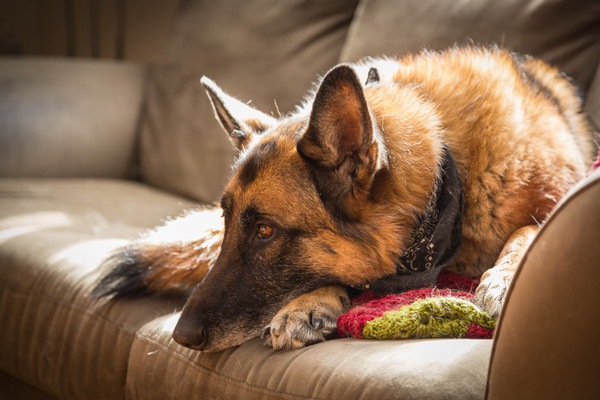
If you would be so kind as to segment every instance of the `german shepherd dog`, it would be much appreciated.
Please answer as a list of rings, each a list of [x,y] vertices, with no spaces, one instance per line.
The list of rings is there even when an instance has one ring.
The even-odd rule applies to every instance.
[[[593,133],[581,112],[581,103],[572,85],[555,69],[538,60],[519,56],[498,48],[458,47],[441,52],[424,52],[399,59],[383,58],[336,66],[323,77],[296,112],[278,119],[263,113],[230,96],[207,78],[202,79],[217,118],[239,152],[219,207],[195,209],[146,234],[114,254],[105,263],[109,271],[95,287],[95,296],[121,296],[150,292],[191,292],[172,335],[177,343],[202,351],[219,351],[262,335],[274,349],[293,349],[325,340],[335,331],[337,318],[348,306],[348,291],[354,288],[389,292],[433,284],[441,268],[470,276],[483,275],[475,297],[478,305],[497,318],[515,270],[539,227],[561,197],[588,171],[595,153]]]

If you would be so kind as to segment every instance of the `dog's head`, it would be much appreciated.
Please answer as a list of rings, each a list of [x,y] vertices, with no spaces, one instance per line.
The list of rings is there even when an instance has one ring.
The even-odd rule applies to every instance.
[[[364,94],[364,89],[352,67],[343,65],[330,70],[323,79],[310,104],[294,115],[279,119],[269,116],[226,94],[209,79],[202,79],[219,121],[240,152],[232,176],[225,189],[221,201],[225,222],[225,232],[221,252],[215,264],[204,280],[194,291],[184,308],[174,332],[176,342],[195,349],[214,351],[237,345],[257,336],[278,310],[289,301],[303,293],[331,284],[349,285],[363,283],[393,272],[393,255],[378,235],[394,229],[394,238],[401,238],[397,224],[389,223],[379,227],[372,213],[389,214],[389,210],[377,210],[369,205],[386,194],[383,188],[388,173],[386,150]]]

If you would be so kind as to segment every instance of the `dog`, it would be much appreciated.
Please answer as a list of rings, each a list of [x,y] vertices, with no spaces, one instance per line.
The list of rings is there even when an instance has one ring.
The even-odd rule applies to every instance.
[[[595,155],[594,133],[581,111],[581,102],[573,86],[554,68],[537,59],[519,56],[499,48],[456,47],[440,52],[425,51],[401,58],[375,58],[336,66],[326,73],[295,112],[280,118],[267,115],[230,96],[205,76],[201,81],[211,101],[215,115],[239,152],[219,206],[199,208],[169,221],[116,252],[104,264],[109,271],[93,290],[97,297],[115,297],[152,292],[173,292],[190,294],[172,335],[176,342],[196,350],[219,351],[259,336],[274,349],[293,349],[324,341],[335,333],[337,317],[349,307],[348,291],[367,289],[390,292],[432,285],[441,269],[483,278],[475,293],[475,303],[497,319],[516,268],[543,221],[566,191],[585,175]]]

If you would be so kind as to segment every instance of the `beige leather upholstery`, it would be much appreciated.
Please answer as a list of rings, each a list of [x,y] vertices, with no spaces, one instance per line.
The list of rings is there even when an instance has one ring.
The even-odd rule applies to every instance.
[[[586,94],[586,98],[585,111],[588,116],[593,124],[596,128],[597,132],[600,132],[600,65],[598,65],[595,77],[589,90]]]
[[[165,59],[152,73],[141,139],[141,170],[144,180],[157,187],[207,202],[218,200],[229,173],[234,153],[231,143],[213,116],[212,108],[199,81],[202,75],[210,77],[231,94],[273,115],[290,112],[303,97],[317,75],[325,73],[337,61],[358,0],[296,1],[255,0],[241,3],[237,0],[215,1],[189,1],[185,3],[168,45]]]
[[[175,214],[192,204],[133,182],[102,180],[68,180],[0,179],[0,327],[0,369],[59,398],[121,398],[124,389],[130,345],[137,329],[150,319],[173,310],[180,303],[149,298],[142,302],[126,301],[103,306],[89,297],[89,291],[98,276],[97,265],[110,251],[135,236],[141,230],[159,223],[165,215]]]
[[[597,0],[564,0],[550,1],[530,0],[508,1],[486,0],[464,0],[457,2],[441,2],[437,0],[363,0],[357,12],[341,55],[342,61],[351,61],[366,56],[378,56],[384,54],[406,54],[424,49],[439,50],[449,46],[470,44],[500,45],[522,54],[533,54],[556,66],[573,78],[580,88],[587,89],[593,79],[600,57],[600,9]]]
[[[186,3],[168,45],[165,58],[151,73],[146,111],[142,121],[141,151],[140,158],[143,179],[152,185],[206,202],[217,201],[228,175],[234,152],[228,139],[212,115],[212,109],[199,82],[201,75],[207,75],[232,94],[273,115],[289,112],[299,103],[317,76],[338,62],[355,61],[365,56],[397,55],[467,43],[500,44],[523,54],[533,54],[546,60],[570,75],[584,92],[589,88],[600,60],[600,12],[596,0],[523,1],[471,0],[456,2],[441,2],[437,0],[361,0],[355,13],[356,0],[277,2],[266,0],[254,0],[241,6],[237,0],[215,1],[190,1]]]
[[[134,176],[137,125],[139,121],[145,81],[145,68],[140,65],[105,61],[78,61],[42,58],[36,59],[0,58],[0,177],[96,177],[129,178]]]
[[[496,335],[488,382],[488,399],[587,399],[598,398],[598,388],[600,349],[598,342],[600,335],[600,168],[593,175],[579,185],[569,197],[565,199],[535,240],[525,257],[510,292],[500,323],[500,328]]]
[[[192,398],[200,392],[204,398],[235,399],[296,398],[309,399],[402,399],[406,398],[441,399],[479,399],[483,397],[485,378],[491,346],[491,340],[456,339],[400,341],[375,341],[348,339],[337,339],[292,352],[276,352],[263,346],[261,341],[257,339],[236,348],[213,354],[194,352],[179,346],[172,341],[171,332],[178,315],[171,315],[153,321],[139,329],[132,347],[127,391],[131,398],[145,399]]]
[[[338,340],[291,352],[273,352],[257,340],[215,355],[192,351],[175,344],[170,335],[183,299],[150,297],[99,303],[88,295],[99,274],[98,263],[111,251],[146,228],[193,205],[181,199],[135,183],[107,180],[68,180],[0,179],[0,369],[59,398],[72,399],[134,398],[141,399],[192,398],[200,393],[202,398],[245,398],[391,399],[418,393],[428,398],[475,399],[483,396],[491,346],[491,340],[435,340],[375,342],[363,340]]]

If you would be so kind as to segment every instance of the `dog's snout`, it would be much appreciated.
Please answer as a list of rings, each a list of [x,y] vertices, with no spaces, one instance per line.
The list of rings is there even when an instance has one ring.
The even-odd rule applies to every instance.
[[[208,330],[201,324],[196,322],[192,324],[183,322],[180,319],[173,332],[173,339],[179,344],[183,346],[197,350],[201,350],[206,344],[208,340]]]

